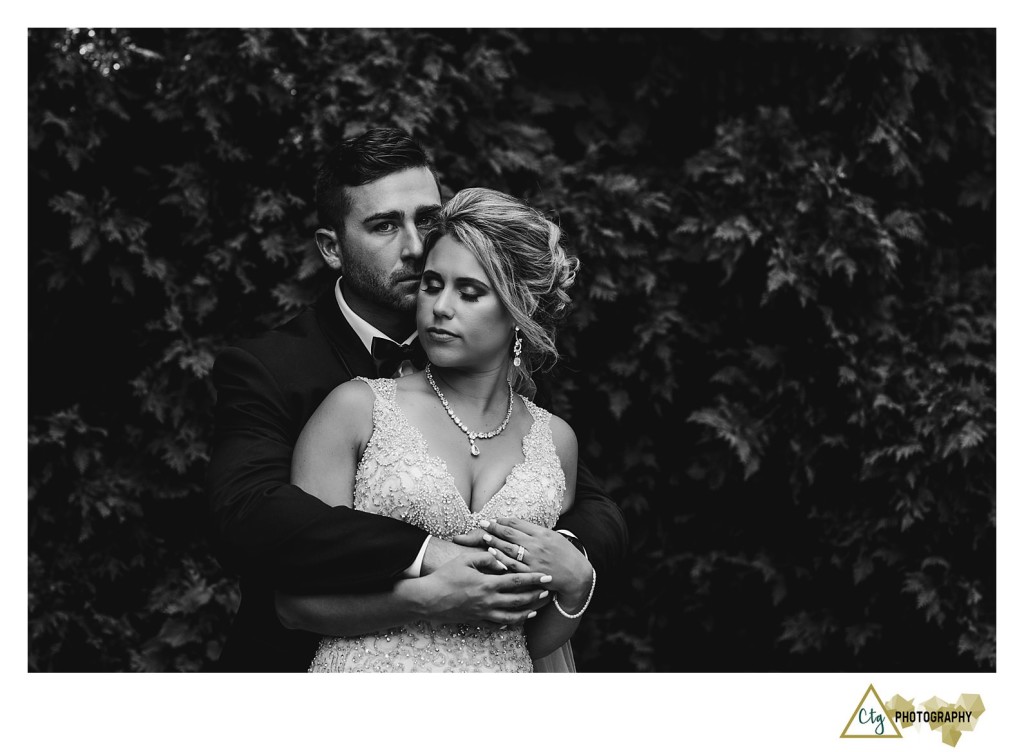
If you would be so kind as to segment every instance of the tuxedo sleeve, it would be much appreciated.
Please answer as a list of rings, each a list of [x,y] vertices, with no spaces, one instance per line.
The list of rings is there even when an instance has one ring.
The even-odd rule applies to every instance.
[[[246,350],[230,347],[217,358],[213,375],[217,393],[214,439],[208,476],[208,496],[222,564],[239,574],[255,577],[282,591],[298,593],[350,592],[385,587],[414,561],[424,540],[426,533],[401,521],[343,507],[330,507],[290,483],[291,459],[297,435],[296,416],[303,413],[297,397],[289,397],[261,361]]]
[[[622,578],[628,544],[628,533],[624,518],[618,506],[604,494],[596,478],[581,461],[578,466],[575,500],[570,510],[559,518],[555,528],[568,530],[580,540],[586,549],[588,558],[598,575],[598,582],[594,597],[596,603],[601,604]]]

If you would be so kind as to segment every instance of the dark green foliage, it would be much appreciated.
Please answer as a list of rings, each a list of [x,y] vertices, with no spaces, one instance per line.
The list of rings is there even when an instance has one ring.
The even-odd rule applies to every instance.
[[[583,453],[628,516],[634,551],[621,588],[605,593],[575,641],[581,668],[596,670],[991,670],[995,664],[995,441],[994,34],[986,32],[642,31],[154,30],[34,31],[30,34],[29,143],[30,154],[29,667],[38,670],[195,670],[213,665],[238,599],[235,585],[211,556],[202,488],[214,397],[208,374],[221,345],[294,316],[326,283],[313,243],[312,182],[318,160],[335,140],[381,123],[403,126],[429,146],[447,192],[476,184],[509,191],[556,215],[583,264],[574,313],[559,342],[566,358],[545,379],[555,408],[577,429]]]

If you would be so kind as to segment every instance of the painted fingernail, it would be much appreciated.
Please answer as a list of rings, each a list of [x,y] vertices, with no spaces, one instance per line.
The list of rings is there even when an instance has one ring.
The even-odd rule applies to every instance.
[[[540,582],[543,583],[547,583],[552,581],[553,577],[549,575],[545,575],[540,578]]]
[[[483,538],[484,542],[490,542],[493,538],[490,534],[484,533]]]
[[[499,561],[495,562],[500,566],[503,571],[508,571],[508,567],[503,563]]]
[[[542,599],[548,596],[549,595],[549,591],[543,591],[539,596],[540,599]]]
[[[528,613],[527,619],[529,619],[535,617],[537,614],[537,612],[535,611]]]
[[[491,524],[489,520],[485,520],[480,522],[480,527],[487,529],[490,525]]]

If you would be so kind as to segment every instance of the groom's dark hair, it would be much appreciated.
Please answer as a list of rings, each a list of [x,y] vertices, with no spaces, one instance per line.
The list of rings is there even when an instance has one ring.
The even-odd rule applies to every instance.
[[[324,160],[318,172],[315,189],[315,197],[319,224],[323,227],[339,228],[349,207],[345,187],[353,187],[367,184],[397,172],[411,168],[428,167],[437,182],[437,176],[429,159],[423,149],[406,131],[396,128],[373,128],[358,136],[344,140],[333,149]]]

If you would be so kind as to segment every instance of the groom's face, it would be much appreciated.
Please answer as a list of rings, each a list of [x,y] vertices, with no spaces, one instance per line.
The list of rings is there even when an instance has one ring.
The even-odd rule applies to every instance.
[[[427,167],[402,170],[365,185],[345,188],[347,207],[340,229],[317,231],[317,241],[327,263],[342,274],[344,299],[356,312],[372,321],[373,312],[384,310],[412,313],[415,308],[423,257],[423,237],[440,208],[440,197],[435,179]]]

